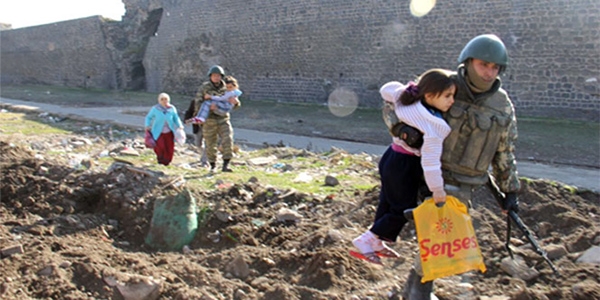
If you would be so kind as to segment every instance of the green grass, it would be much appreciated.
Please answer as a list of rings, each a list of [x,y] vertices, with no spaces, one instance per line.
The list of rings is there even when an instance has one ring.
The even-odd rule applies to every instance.
[[[186,186],[201,190],[211,190],[220,188],[218,182],[223,182],[225,187],[235,184],[245,184],[250,178],[255,177],[263,185],[277,187],[279,191],[294,190],[309,194],[320,195],[337,194],[341,189],[358,190],[369,190],[379,184],[374,163],[369,163],[361,156],[348,155],[343,153],[323,153],[318,155],[297,149],[267,148],[248,152],[241,151],[234,160],[235,172],[231,173],[218,172],[211,174],[204,168],[179,168],[177,164],[194,162],[194,158],[176,153],[172,166],[165,166],[157,164],[154,152],[150,149],[137,149],[140,156],[120,156],[119,159],[127,161],[137,167],[164,174],[167,178],[183,176],[186,181]],[[56,139],[61,139],[69,135],[78,134],[84,125],[96,127],[92,124],[84,124],[68,119],[58,123],[45,123],[46,118],[38,118],[36,114],[15,113],[7,112],[0,114],[0,136],[7,137],[13,136],[15,141],[26,144],[35,141],[35,136],[43,137],[53,134]],[[107,147],[101,141],[107,139],[106,132],[100,130],[95,133],[101,135],[96,138],[93,134],[85,137],[93,140],[98,139],[93,146],[84,146],[73,149],[72,153],[85,153],[92,157],[95,166],[105,170],[116,161],[111,157],[94,157]],[[251,158],[272,156],[278,157],[273,165],[255,166],[245,163]],[[325,186],[325,175],[334,175],[343,184],[340,186]],[[64,157],[65,152],[60,149],[52,149],[44,153],[49,156]],[[367,174],[355,174],[349,175],[345,173],[347,169],[359,169],[359,167],[368,169]],[[143,138],[142,133],[124,135],[125,138],[135,138],[141,142]],[[296,179],[303,173],[310,174],[311,179],[305,181]],[[292,171],[284,171],[281,166],[292,166]],[[114,131],[124,130],[115,126]],[[27,135],[27,140],[21,137]]]
[[[45,124],[40,122],[34,121],[28,119],[25,114],[21,113],[0,113],[0,124],[2,124],[2,134],[12,134],[19,133],[27,136],[41,134],[39,135],[60,134],[65,134],[69,132],[63,129]]]

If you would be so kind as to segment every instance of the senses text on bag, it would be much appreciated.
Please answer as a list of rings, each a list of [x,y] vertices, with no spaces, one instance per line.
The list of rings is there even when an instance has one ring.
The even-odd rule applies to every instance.
[[[449,257],[454,257],[456,253],[460,251],[478,247],[476,237],[472,235],[472,237],[457,238],[451,242],[435,243],[431,245],[431,239],[425,239],[420,242],[421,254],[422,261],[426,261],[430,256],[434,256],[445,255]]]

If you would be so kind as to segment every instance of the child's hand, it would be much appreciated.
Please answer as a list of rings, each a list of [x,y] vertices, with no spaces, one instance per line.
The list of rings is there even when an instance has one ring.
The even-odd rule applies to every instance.
[[[210,100],[212,96],[207,94],[205,95],[204,96],[204,100]]]
[[[439,206],[443,205],[443,204],[446,200],[446,195],[445,191],[440,191],[442,192],[434,192],[433,195],[434,202]]]
[[[239,105],[240,102],[238,98],[236,97],[232,97],[228,99],[229,103],[235,106]]]

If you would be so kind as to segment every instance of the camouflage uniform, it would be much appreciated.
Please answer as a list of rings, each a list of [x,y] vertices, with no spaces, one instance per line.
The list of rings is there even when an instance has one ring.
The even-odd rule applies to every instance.
[[[202,127],[202,132],[206,145],[206,151],[208,162],[212,165],[216,163],[217,154],[218,138],[221,137],[222,154],[223,160],[230,160],[233,156],[233,130],[230,121],[230,117],[229,113],[222,116],[216,114],[211,111],[208,117]],[[226,91],[225,84],[222,79],[218,85],[213,84],[211,81],[204,82],[200,88],[196,96],[196,103],[195,111],[196,115],[204,99],[204,95],[223,95]]]
[[[461,64],[456,75],[458,86],[454,104],[444,117],[453,130],[444,142],[444,150],[442,156],[442,166],[445,182],[454,185],[480,186],[485,184],[488,180],[487,173],[489,166],[492,165],[492,173],[503,193],[517,192],[520,188],[514,152],[517,135],[517,124],[513,105],[506,92],[500,88],[501,84],[500,79],[496,80],[491,89],[483,93],[474,95],[468,87],[464,77],[465,67]]]

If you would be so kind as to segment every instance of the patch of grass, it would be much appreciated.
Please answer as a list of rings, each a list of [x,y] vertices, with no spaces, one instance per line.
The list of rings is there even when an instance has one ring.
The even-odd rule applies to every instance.
[[[26,114],[22,113],[15,113],[7,112],[5,113],[0,113],[0,123],[2,126],[2,133],[9,134],[20,133],[24,135],[34,135],[41,134],[39,135],[58,134],[66,134],[70,132],[55,126],[50,126],[41,121],[34,121],[26,118]]]
[[[199,227],[205,227],[206,223],[207,223],[212,213],[212,209],[210,207],[206,206],[199,206],[198,209],[197,215],[198,223]]]

